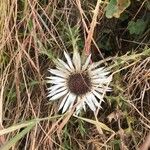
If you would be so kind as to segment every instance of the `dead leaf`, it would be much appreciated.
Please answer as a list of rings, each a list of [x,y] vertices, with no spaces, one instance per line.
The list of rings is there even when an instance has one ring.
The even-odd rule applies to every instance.
[[[140,150],[149,150],[150,146],[150,133],[149,133],[145,140],[145,141],[141,146],[139,149]]]
[[[107,116],[108,121],[111,122],[112,122],[113,119],[116,121],[122,117],[123,116],[123,112],[122,111],[118,109],[119,110],[116,110]]]
[[[1,135],[0,138],[0,145],[3,145],[5,143],[6,139],[5,140],[5,135]],[[3,128],[2,125],[1,127],[0,125],[0,132]]]

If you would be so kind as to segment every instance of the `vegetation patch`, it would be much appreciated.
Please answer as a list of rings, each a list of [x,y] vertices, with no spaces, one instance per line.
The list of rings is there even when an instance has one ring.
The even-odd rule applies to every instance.
[[[58,0],[23,0],[19,1],[13,0],[1,0],[0,3],[0,150],[7,150],[11,149],[20,150],[24,149],[41,150],[43,149],[50,150],[56,149],[73,150],[79,149],[84,150],[103,150],[107,149],[114,150],[148,150],[150,147],[150,139],[149,135],[150,125],[150,18],[150,2],[147,0],[142,1],[120,0],[110,0],[106,1],[96,0],[92,1],[88,0],[64,0],[66,1]],[[72,59],[73,63],[78,64],[76,68],[86,60],[89,55],[91,55],[86,67],[98,64],[97,66],[107,68],[103,73],[109,72],[111,77],[111,82],[105,81],[104,86],[108,88],[105,92],[101,92],[100,96],[89,99],[96,105],[92,106],[87,102],[84,109],[78,114],[74,113],[77,107],[77,103],[73,103],[71,110],[67,109],[63,112],[58,110],[62,100],[52,101],[48,96],[49,92],[48,88],[52,87],[51,83],[47,84],[47,77],[50,77],[49,69],[56,69],[57,64],[59,59],[66,62],[71,66],[68,56]],[[84,94],[90,91],[86,89],[87,82],[91,88],[94,80],[96,86],[101,81],[100,79],[89,75],[87,71],[74,73],[69,79],[71,91],[80,95]],[[78,59],[80,55],[83,62],[73,61]],[[71,77],[78,79],[76,85]],[[78,89],[79,82],[82,82],[82,86]],[[97,78],[92,81],[90,77]],[[99,91],[103,88],[99,86]],[[63,56],[65,51],[67,55]],[[105,83],[109,83],[109,87]],[[60,67],[65,67],[65,64]],[[104,75],[102,73],[104,82]],[[100,102],[100,108],[98,102]]]

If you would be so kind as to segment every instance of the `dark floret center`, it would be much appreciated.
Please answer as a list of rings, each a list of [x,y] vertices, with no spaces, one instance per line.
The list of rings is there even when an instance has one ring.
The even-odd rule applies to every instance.
[[[84,73],[75,73],[70,75],[68,79],[68,87],[71,92],[77,95],[81,95],[85,94],[91,90],[91,78],[90,80],[88,73],[86,72],[82,72]]]

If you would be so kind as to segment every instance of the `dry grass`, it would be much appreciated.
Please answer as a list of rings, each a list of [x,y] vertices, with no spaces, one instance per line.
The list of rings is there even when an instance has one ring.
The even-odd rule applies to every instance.
[[[137,45],[140,52],[117,56],[118,51],[108,58],[104,59],[105,55],[103,51],[99,47],[98,43],[96,40],[99,27],[103,29],[107,23],[106,19],[104,15],[104,10],[106,3],[93,2],[89,1],[84,2],[79,0],[67,0],[63,1],[59,0],[48,1],[28,0],[20,1],[14,0],[10,1],[2,0],[0,2],[0,94],[0,150],[5,150],[9,149],[16,150],[22,149],[33,150],[49,149],[47,150],[59,149],[74,150],[79,149],[83,150],[90,149],[96,150],[105,149],[115,150],[119,149],[137,149],[143,142],[150,128],[150,50],[148,47],[144,48],[139,48],[140,44]],[[112,87],[113,91],[110,96],[106,96],[106,102],[103,107],[105,108],[99,111],[95,117],[90,111],[83,113],[83,117],[72,116],[73,110],[68,114],[59,115],[57,112],[57,103],[50,103],[46,97],[47,93],[46,89],[45,78],[47,75],[47,69],[54,66],[53,62],[57,57],[61,57],[62,52],[65,50],[72,54],[72,41],[70,35],[70,30],[78,32],[73,34],[80,37],[77,42],[81,53],[89,54],[91,49],[92,54],[96,53],[103,63],[110,66],[113,73],[113,77]],[[148,33],[141,38],[142,43],[148,37]],[[143,2],[138,13],[132,17],[136,17],[143,6]]]

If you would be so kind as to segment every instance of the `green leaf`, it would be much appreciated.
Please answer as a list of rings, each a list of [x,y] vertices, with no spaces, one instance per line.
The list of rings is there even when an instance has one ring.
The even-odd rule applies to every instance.
[[[146,1],[145,6],[149,11],[150,9],[150,1]]]
[[[114,13],[117,11],[117,0],[110,0],[110,3],[107,5],[106,10],[106,17],[108,18],[112,18]]]
[[[21,132],[11,139],[4,145],[0,148],[0,150],[8,150],[13,146],[23,137],[24,137],[25,133],[26,134],[33,128],[34,124],[32,124],[30,125],[23,130]]]
[[[101,122],[100,123],[97,119],[96,121],[94,120],[89,119],[81,117],[74,115],[74,117],[78,118],[87,122],[93,124],[98,128],[96,129],[103,128],[101,129],[111,132],[115,133],[114,132],[114,131],[108,127],[108,126]]]
[[[130,2],[131,4],[130,0],[110,0],[110,1],[106,8],[106,16],[107,18],[111,18],[114,17],[119,18],[122,12],[124,12],[125,9],[130,6]]]
[[[127,28],[129,30],[130,34],[134,34],[139,35],[143,33],[147,25],[147,22],[141,19],[139,19],[135,22],[136,21],[130,21]]]
[[[4,134],[6,134],[14,131],[25,127],[28,126],[35,125],[36,123],[36,121],[34,120],[30,120],[32,121],[26,121],[26,122],[14,125],[5,129],[2,129],[0,132],[0,136]]]
[[[31,31],[33,27],[33,23],[32,20],[29,20],[28,24],[28,28],[30,32]]]

